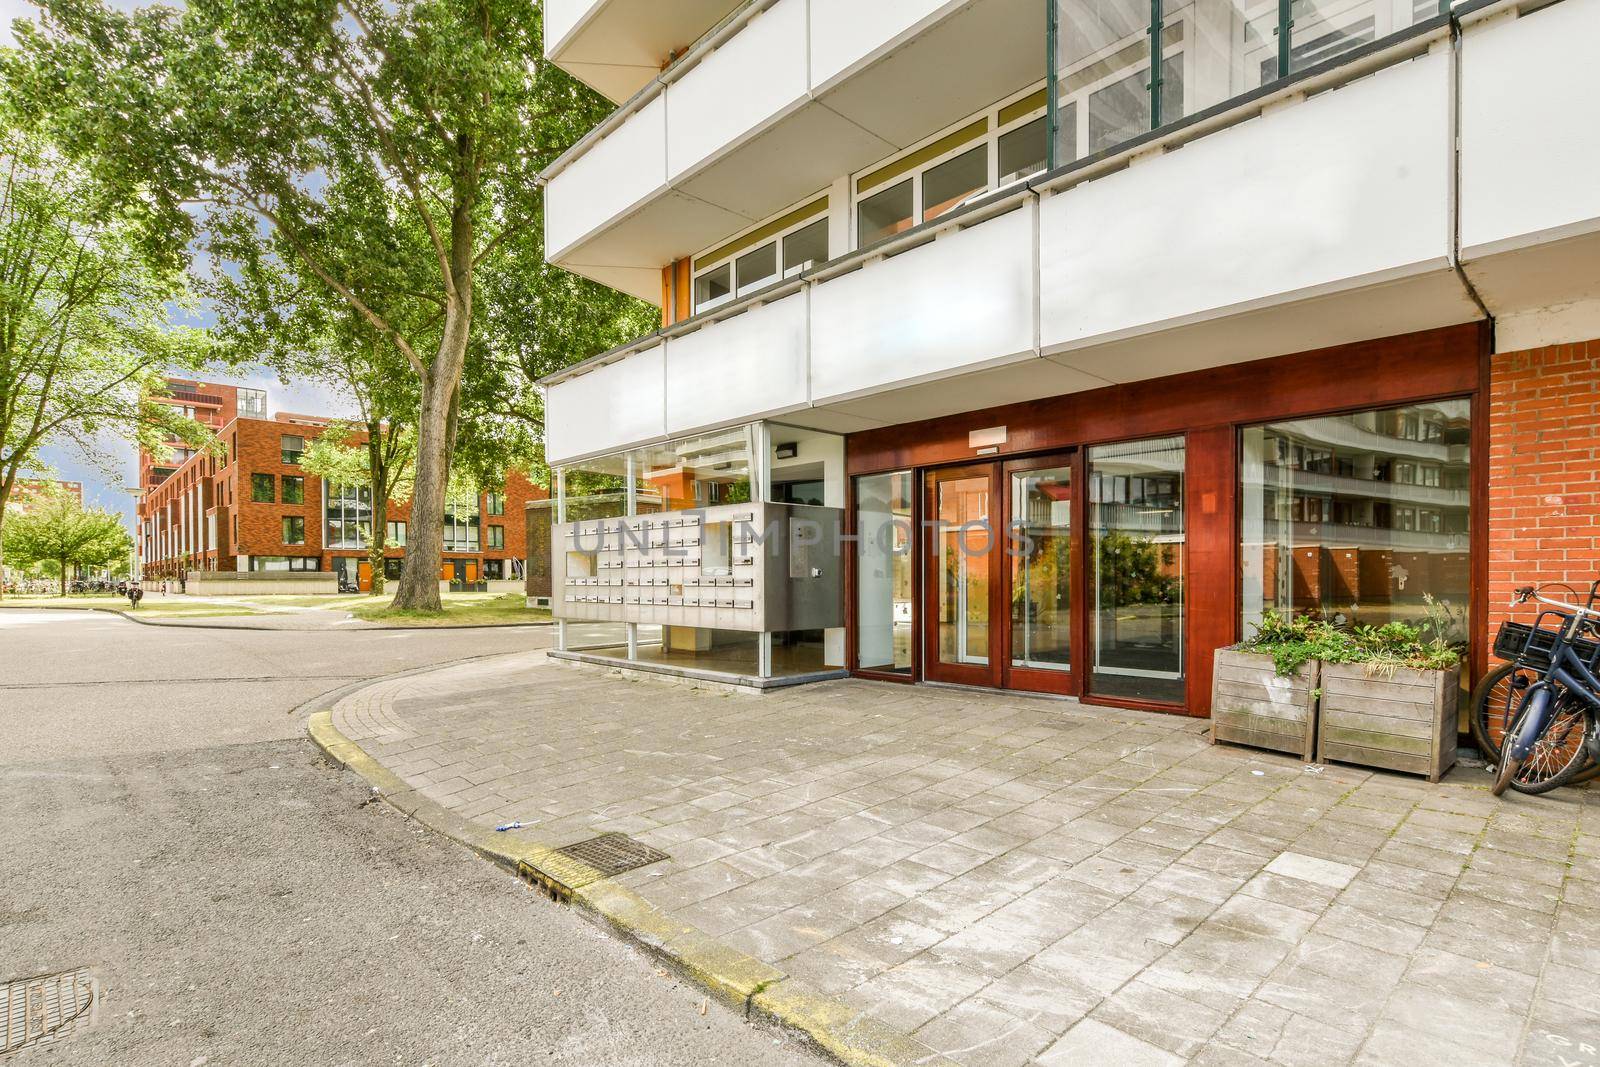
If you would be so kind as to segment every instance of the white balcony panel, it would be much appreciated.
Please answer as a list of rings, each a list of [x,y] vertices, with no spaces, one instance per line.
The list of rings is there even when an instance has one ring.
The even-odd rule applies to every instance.
[[[1024,207],[816,286],[812,293],[811,399],[817,403],[857,396],[877,388],[931,379],[1031,356],[1034,346],[1033,205]]]
[[[1450,113],[1448,56],[1431,54],[1187,144],[1183,148],[1045,199],[1040,218],[1041,348],[1048,354],[1447,268],[1449,263]]]
[[[1491,311],[1499,317],[1600,300],[1600,142],[1589,119],[1575,117],[1574,103],[1600,97],[1600,66],[1593,61],[1591,42],[1600,31],[1600,0],[1567,0],[1521,18],[1493,21],[1467,30],[1461,46],[1461,237],[1464,266]],[[1541,340],[1565,335],[1536,334]]]
[[[1046,5],[1042,0],[971,0],[958,4],[908,0],[867,4],[832,0],[813,0],[812,91],[822,103],[850,121],[897,146],[905,148],[936,130],[1033,84],[1045,77]],[[843,76],[833,70],[826,43],[819,61],[818,35],[838,35],[846,49],[837,59],[860,54],[871,58],[855,62]]]
[[[658,74],[673,52],[681,53],[736,8],[743,0],[545,0],[545,42],[546,56],[614,102],[624,102]]]
[[[660,345],[550,386],[547,400],[546,439],[547,460],[551,463],[607,451],[662,437],[665,433],[664,410],[664,349]]]
[[[611,219],[666,190],[666,99],[656,98],[563,169],[548,183],[546,195],[546,247],[552,260],[558,260],[576,242]]]
[[[753,18],[738,33],[666,89],[668,121],[667,167],[669,179],[676,179],[702,162],[803,102],[807,93],[805,0],[783,0]]]
[[[806,377],[807,294],[801,292],[668,341],[666,356],[666,431],[673,435],[748,418],[763,417],[804,406],[807,398]]]
[[[961,5],[960,0],[879,0],[865,4],[858,0],[810,0],[811,85],[822,87],[864,65],[885,44]]]

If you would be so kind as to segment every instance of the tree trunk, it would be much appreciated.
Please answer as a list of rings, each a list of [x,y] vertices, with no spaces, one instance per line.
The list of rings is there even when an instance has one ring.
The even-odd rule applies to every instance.
[[[0,482],[0,599],[4,598],[5,591],[4,578],[4,520],[9,494],[7,487]]]
[[[58,560],[60,567],[60,596],[65,598],[68,594],[67,560],[63,557]]]
[[[452,301],[447,309],[443,335],[432,367],[422,382],[422,400],[418,424],[415,481],[405,563],[392,606],[395,610],[442,612],[439,584],[442,556],[442,523],[450,460],[448,445],[450,407],[462,372],[470,326],[470,295],[465,302]]]
[[[380,596],[385,592],[384,553],[386,548],[388,495],[387,490],[387,472],[383,460],[382,423],[370,420],[367,424],[368,438],[369,476],[372,489],[372,533],[369,539],[369,565],[371,569],[371,594]]]

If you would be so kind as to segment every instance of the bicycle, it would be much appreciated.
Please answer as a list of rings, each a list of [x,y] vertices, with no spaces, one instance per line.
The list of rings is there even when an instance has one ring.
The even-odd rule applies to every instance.
[[[1533,586],[1518,589],[1512,606],[1533,600],[1547,607],[1540,613],[1528,635],[1522,659],[1527,662],[1536,646],[1548,650],[1549,666],[1525,689],[1505,736],[1491,793],[1500,797],[1509,786],[1526,793],[1544,793],[1567,783],[1600,755],[1600,738],[1596,731],[1596,717],[1600,712],[1600,679],[1575,648],[1587,629],[1599,633],[1600,611],[1542,597]],[[1560,621],[1556,630],[1543,630],[1541,624],[1551,615]]]
[[[1549,646],[1544,640],[1549,634],[1534,635],[1532,626],[1512,621],[1501,623],[1494,640],[1491,653],[1504,662],[1490,670],[1475,686],[1469,698],[1469,730],[1485,761],[1492,766],[1498,762],[1504,735],[1523,695],[1549,666]],[[1580,640],[1577,645],[1580,655],[1591,661],[1600,648],[1587,640]],[[1591,586],[1585,607],[1593,609],[1600,605],[1600,580]],[[1575,596],[1577,592],[1569,586],[1559,585]]]

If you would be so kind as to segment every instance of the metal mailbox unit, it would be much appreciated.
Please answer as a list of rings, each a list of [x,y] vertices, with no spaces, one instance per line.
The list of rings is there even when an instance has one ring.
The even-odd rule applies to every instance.
[[[751,502],[640,516],[579,521],[553,527],[552,602],[554,616],[565,621],[634,623],[760,633],[826,629],[844,625],[842,566],[837,546],[844,514],[841,509],[807,505]]]

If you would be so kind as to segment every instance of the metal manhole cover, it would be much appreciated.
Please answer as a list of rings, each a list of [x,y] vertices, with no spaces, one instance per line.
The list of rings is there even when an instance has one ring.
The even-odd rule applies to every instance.
[[[592,867],[604,876],[612,876],[668,859],[668,855],[646,844],[621,833],[609,833],[559,848],[554,851]]]
[[[6,982],[3,996],[4,1016],[3,1041],[0,1045],[0,1057],[25,1048],[53,1041],[90,1020],[90,1012],[96,1000],[96,985],[87,968]]]

